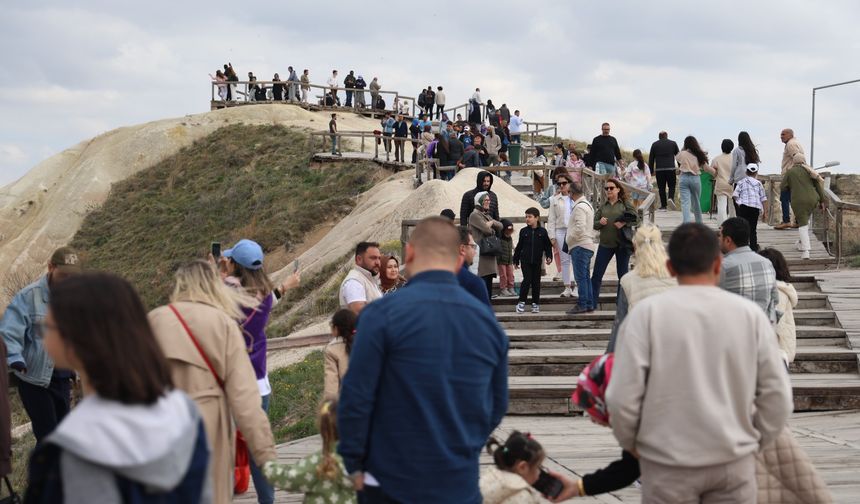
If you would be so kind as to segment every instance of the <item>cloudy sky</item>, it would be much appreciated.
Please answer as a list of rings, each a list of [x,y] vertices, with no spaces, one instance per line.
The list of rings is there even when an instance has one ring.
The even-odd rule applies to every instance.
[[[778,171],[782,146],[778,137],[781,127],[792,127],[809,152],[812,87],[860,78],[859,2],[851,0],[806,1],[782,0],[703,2],[679,1],[458,1],[436,0],[413,3],[332,0],[323,2],[86,1],[4,2],[0,25],[0,44],[6,48],[0,86],[0,184],[10,183],[40,161],[83,140],[120,126],[208,111],[210,92],[207,75],[229,60],[243,77],[250,69],[262,80],[277,72],[284,76],[288,65],[310,69],[313,82],[323,83],[332,68],[380,78],[383,87],[414,95],[422,87],[444,85],[450,104],[464,102],[477,85],[485,98],[521,109],[526,120],[558,122],[561,135],[586,140],[599,133],[600,122],[609,121],[623,148],[647,150],[662,128],[679,142],[692,133],[714,155],[722,141],[746,129],[760,148],[766,172]],[[860,131],[860,85],[819,91],[816,116],[815,161],[840,160],[839,171],[860,172],[860,160],[852,147]]]

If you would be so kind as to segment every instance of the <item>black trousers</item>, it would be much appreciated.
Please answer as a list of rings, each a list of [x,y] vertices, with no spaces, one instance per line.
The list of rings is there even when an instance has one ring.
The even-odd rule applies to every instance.
[[[493,273],[492,275],[488,275],[481,277],[485,284],[488,294],[488,298],[492,298],[493,279],[495,276]]]
[[[661,170],[655,171],[657,182],[661,206],[663,209],[667,208],[667,194],[666,190],[668,184],[668,198],[674,200],[676,184],[676,178],[675,169],[670,170]]]
[[[750,247],[754,252],[759,250],[757,239],[757,225],[761,211],[757,208],[740,204],[737,209],[737,215],[748,222],[750,229]]]
[[[444,110],[444,105],[437,105],[436,108],[436,120],[441,119],[441,115]]]
[[[532,304],[540,304],[540,291],[541,287],[540,278],[541,280],[542,267],[540,263],[534,264],[521,263],[521,267],[523,275],[523,279],[520,287],[519,302],[526,302],[530,288],[532,292]]]
[[[32,423],[32,429],[38,443],[53,431],[70,410],[71,388],[71,379],[67,377],[60,378],[53,376],[47,388],[31,384],[22,380],[18,379],[18,389],[22,404]]]

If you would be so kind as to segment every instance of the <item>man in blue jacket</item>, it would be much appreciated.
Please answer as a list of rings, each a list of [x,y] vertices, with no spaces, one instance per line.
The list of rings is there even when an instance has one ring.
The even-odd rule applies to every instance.
[[[359,319],[349,370],[343,380],[338,415],[338,428],[341,438],[338,448],[346,468],[367,503],[393,502],[478,504],[482,500],[478,484],[480,453],[487,439],[505,414],[508,402],[507,377],[507,338],[491,311],[457,284],[456,274],[459,258],[459,236],[456,227],[444,217],[430,217],[417,224],[404,251],[409,285],[365,307]]]
[[[33,432],[37,442],[52,432],[69,411],[72,372],[55,368],[53,362],[43,348],[43,329],[42,324],[48,309],[50,288],[70,275],[80,272],[77,253],[67,247],[61,247],[54,252],[48,264],[48,273],[16,294],[8,306],[0,324],[0,332],[8,350],[7,363],[17,378],[19,394],[24,408],[31,420]]]

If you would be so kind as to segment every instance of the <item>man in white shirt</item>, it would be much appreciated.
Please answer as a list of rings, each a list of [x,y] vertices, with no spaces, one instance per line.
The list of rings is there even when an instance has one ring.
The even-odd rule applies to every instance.
[[[792,410],[792,395],[787,371],[782,363],[776,336],[768,318],[755,303],[717,287],[722,260],[717,235],[702,224],[690,223],[680,226],[670,238],[668,268],[680,285],[637,303],[620,326],[612,376],[606,394],[610,423],[621,447],[639,457],[643,486],[643,503],[714,502],[750,503],[756,501],[755,453],[779,434]]]
[[[329,86],[332,99],[335,106],[338,102],[337,97],[337,90],[338,82],[337,77],[338,73],[336,69],[332,71],[332,76],[328,79],[327,84]]]
[[[379,286],[380,280],[379,276],[381,263],[381,254],[378,243],[372,242],[361,242],[356,245],[355,256],[355,264],[342,283],[339,292],[340,308],[348,308],[358,315],[367,304],[383,296]]]
[[[515,109],[514,116],[511,117],[509,125],[509,129],[511,136],[511,141],[516,143],[520,143],[521,139],[521,135],[520,135],[524,121],[520,116],[520,111]]]

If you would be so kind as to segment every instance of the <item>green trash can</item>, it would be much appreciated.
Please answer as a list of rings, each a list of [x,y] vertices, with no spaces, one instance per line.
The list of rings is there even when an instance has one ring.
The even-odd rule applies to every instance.
[[[508,146],[508,152],[509,162],[511,166],[519,166],[521,163],[520,157],[521,155],[521,144],[517,143],[510,143]]]
[[[703,171],[700,175],[701,190],[700,199],[700,209],[703,214],[711,212],[712,202],[712,198],[714,186],[714,179],[711,174]]]

